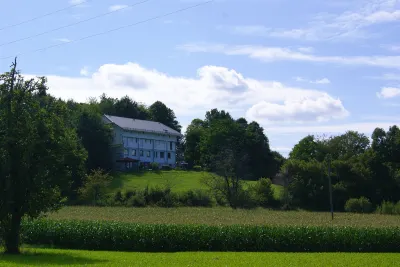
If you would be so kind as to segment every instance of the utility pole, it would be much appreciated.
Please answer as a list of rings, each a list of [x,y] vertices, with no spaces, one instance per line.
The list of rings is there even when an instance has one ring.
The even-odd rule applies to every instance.
[[[334,219],[333,206],[332,189],[331,174],[331,157],[332,156],[328,155],[328,172],[329,188],[330,205],[331,216],[331,220],[333,220]]]

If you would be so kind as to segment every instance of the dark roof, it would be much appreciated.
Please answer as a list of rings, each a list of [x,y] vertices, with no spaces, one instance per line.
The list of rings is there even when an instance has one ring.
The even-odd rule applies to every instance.
[[[137,131],[152,132],[156,133],[172,135],[181,136],[181,134],[175,130],[163,124],[158,122],[142,120],[127,118],[108,115],[104,115],[110,122],[126,130],[132,130]]]

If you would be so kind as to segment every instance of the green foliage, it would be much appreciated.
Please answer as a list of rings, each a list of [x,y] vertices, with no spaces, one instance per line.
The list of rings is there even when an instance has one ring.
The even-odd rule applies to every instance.
[[[184,206],[203,207],[212,207],[214,202],[211,195],[207,191],[198,189],[196,190],[191,190],[179,194],[179,203]]]
[[[202,171],[202,167],[198,165],[194,165],[196,166],[193,166],[193,170],[198,172]]]
[[[78,176],[84,173],[84,163],[86,159],[86,152],[81,146],[75,131],[71,126],[71,116],[65,103],[47,95],[47,87],[45,78],[26,80],[15,70],[16,62],[11,72],[0,75],[0,211],[0,228],[4,228],[4,236],[6,251],[10,253],[19,253],[19,230],[21,218],[25,216],[33,218],[38,217],[41,213],[58,209],[62,204],[64,193],[69,191],[70,182],[74,176]]]
[[[370,213],[374,210],[373,209],[371,202],[368,199],[364,197],[359,197],[361,198],[353,198],[348,200],[345,205],[345,211],[349,212],[360,213]]]
[[[155,170],[159,170],[160,168],[159,164],[156,162],[151,162],[149,166],[150,169]]]
[[[381,214],[400,215],[400,201],[396,203],[397,204],[387,201],[383,201],[379,207],[378,205],[377,212],[379,212]]]
[[[255,199],[255,201],[259,206],[264,207],[271,207],[274,203],[274,194],[271,180],[267,178],[262,178],[256,182],[254,186],[250,186],[249,190],[254,194],[253,196]]]
[[[254,251],[297,252],[400,252],[400,228],[373,228],[304,226],[300,227],[286,226],[243,226],[239,225],[225,226],[190,225],[175,224],[163,225],[136,224],[116,222],[66,221],[60,221],[39,220],[32,222],[25,222],[23,225],[24,243],[34,245],[50,245],[62,248],[93,250],[126,251],[152,252],[199,251]]]
[[[93,205],[98,205],[104,203],[107,191],[112,181],[112,177],[107,173],[100,169],[94,170],[87,176],[83,186],[79,190],[80,198],[84,201]]]
[[[187,129],[185,139],[185,160],[192,166],[201,165],[208,170],[215,172],[219,169],[218,163],[220,155],[226,150],[242,151],[240,153],[247,155],[247,160],[241,164],[248,170],[245,176],[240,179],[251,180],[256,180],[262,177],[273,177],[279,170],[283,162],[283,157],[278,153],[274,153],[270,150],[268,138],[265,136],[263,128],[256,122],[247,123],[245,119],[234,120],[229,113],[223,110],[213,109],[207,112],[204,121],[199,119],[194,119]]]

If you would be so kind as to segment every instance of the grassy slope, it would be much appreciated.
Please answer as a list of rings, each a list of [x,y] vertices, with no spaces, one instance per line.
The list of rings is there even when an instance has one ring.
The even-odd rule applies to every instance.
[[[148,253],[104,252],[82,251],[47,249],[26,249],[23,255],[18,256],[0,255],[0,266],[79,266],[272,266],[276,267],[281,266],[351,266],[359,267],[372,266],[396,266],[400,260],[400,254],[381,253],[358,254],[344,253],[235,253],[188,252],[184,253]]]
[[[172,186],[172,190],[177,191],[186,191],[192,189],[207,189],[201,182],[201,178],[210,174],[205,172],[183,171],[162,171],[158,172],[146,172],[138,173],[120,174],[115,177],[112,186],[113,190],[119,190],[124,191],[138,189],[144,189],[147,185],[152,186],[163,186],[168,184]],[[275,192],[275,197],[279,197],[282,187],[277,185],[273,185]],[[249,184],[254,183],[253,181],[248,181],[245,183]]]
[[[187,207],[179,208],[135,208],[113,207],[84,207],[66,207],[58,212],[49,215],[49,219],[62,220],[66,219],[89,220],[105,220],[144,223],[200,224],[218,225],[222,224],[226,225],[237,224],[268,225],[323,225],[381,227],[396,226],[400,226],[400,216],[373,214],[336,213],[333,223],[330,218],[330,213],[298,211],[274,211],[262,209],[248,210],[233,210],[229,208],[218,207],[212,208],[191,208]]]

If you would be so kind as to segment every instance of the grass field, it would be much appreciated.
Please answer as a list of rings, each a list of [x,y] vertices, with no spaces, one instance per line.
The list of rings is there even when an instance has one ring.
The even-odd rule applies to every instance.
[[[125,173],[115,176],[111,188],[112,186],[113,191],[119,190],[124,191],[139,189],[143,189],[147,186],[161,186],[170,185],[175,192],[179,192],[197,189],[207,189],[201,181],[204,176],[211,175],[206,172],[184,171],[178,171],[170,170],[172,171],[167,171],[151,172],[153,171],[134,173]],[[277,185],[273,185],[275,197],[278,199],[283,187]],[[255,183],[254,181],[246,181],[245,184],[250,184]]]
[[[77,206],[75,207],[66,207],[55,213],[49,215],[49,219],[62,220],[100,220],[130,222],[157,224],[163,223],[174,224],[192,224],[225,225],[240,224],[263,225],[322,225],[372,227],[379,227],[400,226],[400,216],[373,214],[336,213],[333,223],[330,218],[330,213],[298,211],[275,211],[262,209],[248,210],[233,210],[229,208],[218,207],[212,208],[194,208],[190,207],[174,208],[136,208],[114,207],[87,207]]]
[[[148,253],[104,252],[82,251],[47,249],[25,249],[24,255],[18,256],[0,255],[0,266],[41,266],[45,267],[50,266],[272,266],[276,267],[281,266],[352,266],[356,267],[377,266],[396,266],[400,260],[400,254],[381,253],[370,253],[366,254],[362,253],[355,254],[349,253],[222,253],[201,252],[169,253]]]

